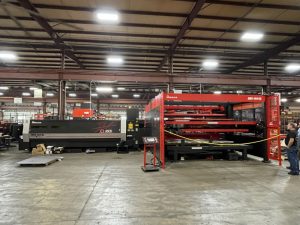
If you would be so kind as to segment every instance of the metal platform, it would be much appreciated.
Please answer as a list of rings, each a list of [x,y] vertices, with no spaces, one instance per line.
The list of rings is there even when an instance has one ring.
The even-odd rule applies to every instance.
[[[55,162],[58,161],[62,160],[65,157],[57,156],[50,156],[47,155],[43,156],[34,156],[27,159],[21,161],[17,163],[18,165],[23,166],[46,166]]]
[[[147,166],[141,166],[141,169],[145,172],[158,172],[159,171],[159,167],[157,166],[149,165],[145,165]]]

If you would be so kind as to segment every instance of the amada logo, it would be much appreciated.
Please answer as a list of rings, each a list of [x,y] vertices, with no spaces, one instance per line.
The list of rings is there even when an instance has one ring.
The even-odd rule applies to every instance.
[[[171,96],[167,95],[166,98],[169,99],[177,99],[179,97],[175,96]]]
[[[263,99],[260,97],[248,97],[248,101],[249,100],[261,101]]]

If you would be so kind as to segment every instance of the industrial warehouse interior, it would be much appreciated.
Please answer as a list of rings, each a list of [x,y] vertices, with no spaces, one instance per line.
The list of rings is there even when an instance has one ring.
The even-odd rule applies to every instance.
[[[291,0],[86,0],[0,0],[0,225],[130,225],[174,225],[178,224],[235,225],[262,224],[266,225],[299,224],[300,179],[299,175],[300,117],[300,1]]]

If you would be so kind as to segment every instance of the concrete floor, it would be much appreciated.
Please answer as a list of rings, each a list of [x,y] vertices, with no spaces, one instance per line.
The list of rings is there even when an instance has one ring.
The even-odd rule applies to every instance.
[[[287,175],[287,170],[273,165],[268,165],[255,161],[186,161],[168,165],[166,170],[156,173],[143,173],[140,168],[142,161],[142,153],[132,153],[124,155],[114,153],[80,154],[64,154],[65,159],[46,167],[18,167],[15,162],[30,157],[27,153],[15,151],[2,152],[0,154],[0,224],[14,224],[65,225],[114,224],[121,225],[166,224],[170,225],[181,224],[203,224],[207,225],[230,224],[282,224],[300,224],[300,177],[291,177]]]

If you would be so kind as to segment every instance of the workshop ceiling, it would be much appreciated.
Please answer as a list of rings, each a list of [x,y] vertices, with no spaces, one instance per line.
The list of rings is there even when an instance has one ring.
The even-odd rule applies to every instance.
[[[153,0],[88,0],[84,1],[70,0],[9,0],[0,2],[0,51],[14,51],[19,58],[12,62],[0,61],[0,67],[10,68],[53,69],[61,69],[64,63],[64,69],[79,69],[97,71],[120,71],[154,73],[158,72],[179,74],[184,73],[192,76],[232,74],[239,77],[265,76],[264,64],[267,60],[268,72],[269,76],[297,76],[286,71],[285,67],[292,63],[300,63],[300,2],[296,0],[279,1],[273,0]],[[152,85],[132,82],[111,84],[116,89],[120,87],[126,87],[126,91],[122,95],[129,97],[134,93],[141,93],[143,99],[150,99],[159,92],[168,88],[166,83],[161,83],[153,81]],[[14,80],[9,78],[2,80],[2,85],[14,87],[10,94],[18,96],[23,91],[33,86],[42,88],[46,91],[57,92],[58,87],[56,81],[36,80]],[[231,93],[242,89],[244,93],[255,94],[261,92],[261,86],[228,86],[203,84],[200,90],[204,93],[211,93],[216,90],[220,90],[224,93]],[[104,23],[96,19],[96,13],[104,11],[119,12],[119,23]],[[82,92],[85,97],[89,92],[89,83],[76,81],[69,83],[70,91]],[[246,42],[240,40],[244,32],[263,32],[264,38],[257,42]],[[297,87],[272,87],[272,92],[279,92],[286,96],[298,96],[300,91]],[[185,92],[200,92],[199,84],[175,84],[175,89],[179,89]],[[202,65],[204,61],[210,59],[218,61],[219,66],[212,70],[207,70]],[[107,61],[108,56],[115,56],[123,58],[123,64],[117,65],[110,65]],[[61,60],[64,53],[65,61]],[[134,73],[131,80],[134,81]]]
[[[193,8],[196,1],[190,0],[117,0],[98,1],[56,0],[49,1],[43,0],[31,0],[32,5],[63,41],[65,50],[71,51],[81,64],[67,57],[65,64],[65,69],[75,69],[81,67],[90,70],[113,70],[151,72],[157,71],[185,20]],[[207,0],[204,4],[178,44],[173,55],[173,73],[208,73],[212,71],[203,71],[201,64],[204,59],[211,58],[219,60],[220,66],[212,73],[225,73],[229,71],[235,74],[251,75],[252,74],[259,75],[264,73],[262,63],[234,70],[239,65],[265,51],[299,36],[300,14],[300,2],[296,0],[283,1],[271,0],[255,0],[241,1],[233,0],[227,1]],[[15,50],[19,58],[17,62],[3,64],[10,67],[57,69],[61,67],[61,49],[55,45],[53,40],[46,31],[21,4],[22,1],[9,1],[0,5],[0,45],[2,50]],[[285,74],[284,68],[287,63],[299,61],[300,57],[300,51],[299,42],[294,44],[275,55],[270,57],[268,65],[270,75],[275,74]],[[107,7],[119,11],[121,21],[117,24],[103,24],[95,19],[95,12]],[[241,42],[240,38],[243,33],[250,30],[257,30],[262,32],[266,35],[262,41],[254,43]],[[117,67],[112,67],[105,62],[108,55],[116,55],[124,57],[124,64]],[[168,71],[168,59],[161,68],[161,72]]]

